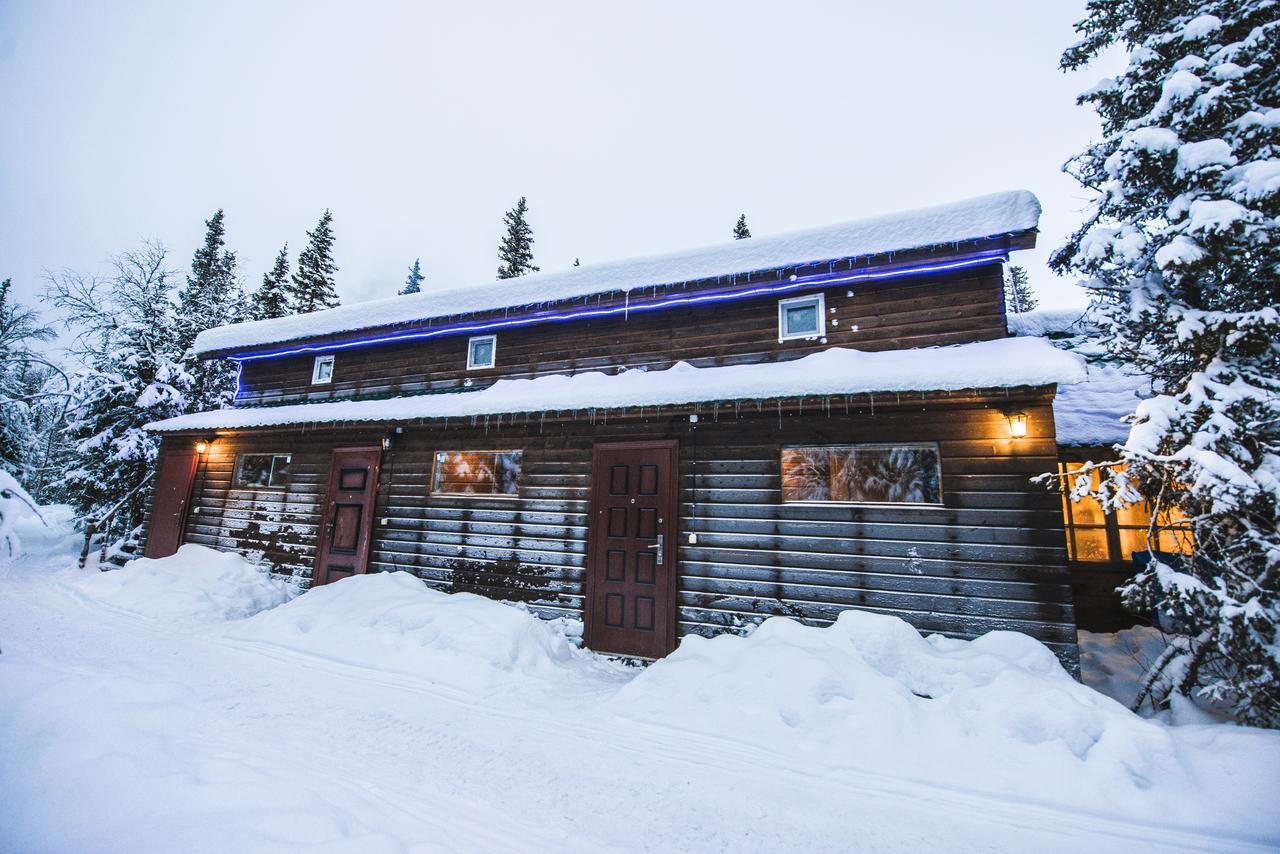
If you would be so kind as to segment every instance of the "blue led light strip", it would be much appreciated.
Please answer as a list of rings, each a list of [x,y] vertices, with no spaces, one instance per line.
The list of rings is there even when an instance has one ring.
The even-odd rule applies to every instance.
[[[677,306],[728,301],[821,286],[915,276],[1007,261],[1007,250],[994,250],[979,257],[972,257],[961,260],[874,272],[836,274],[817,274],[805,277],[792,276],[787,282],[726,292],[707,293],[636,303],[467,324],[459,324],[409,332],[395,333],[340,342],[306,345],[280,350],[226,356],[237,363],[307,353],[322,353],[380,344],[496,330],[538,324],[661,310]]]

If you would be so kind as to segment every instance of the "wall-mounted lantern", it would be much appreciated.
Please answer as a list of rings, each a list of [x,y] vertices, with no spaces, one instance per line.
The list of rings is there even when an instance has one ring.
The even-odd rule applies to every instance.
[[[207,440],[201,440],[196,442],[195,447],[197,454],[203,455],[209,450],[210,444]]]
[[[1010,436],[1013,438],[1024,438],[1027,434],[1028,416],[1024,411],[1007,411],[1006,416],[1008,421]]]

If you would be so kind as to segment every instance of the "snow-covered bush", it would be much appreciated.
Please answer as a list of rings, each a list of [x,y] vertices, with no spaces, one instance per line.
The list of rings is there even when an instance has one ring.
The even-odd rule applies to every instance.
[[[1057,269],[1083,274],[1095,300],[1091,315],[1108,350],[1152,379],[1155,393],[1137,406],[1131,434],[1119,454],[1128,472],[1114,469],[1097,496],[1111,507],[1144,498],[1154,504],[1153,527],[1168,519],[1170,507],[1189,519],[1195,537],[1194,552],[1186,561],[1154,560],[1126,587],[1125,601],[1138,612],[1156,610],[1188,631],[1151,669],[1149,685],[1160,698],[1197,689],[1250,722],[1280,726],[1280,396],[1280,74],[1277,64],[1280,18],[1273,0],[1089,0],[1087,16],[1076,26],[1083,39],[1063,54],[1063,68],[1079,68],[1115,44],[1129,51],[1129,65],[1119,77],[1102,81],[1081,96],[1102,118],[1103,137],[1071,161],[1066,168],[1097,194],[1089,218],[1053,260]]]
[[[17,481],[7,472],[0,468],[0,557],[17,557],[21,552],[21,543],[16,530],[16,524],[20,518],[31,515],[39,517],[39,510],[36,504]]]

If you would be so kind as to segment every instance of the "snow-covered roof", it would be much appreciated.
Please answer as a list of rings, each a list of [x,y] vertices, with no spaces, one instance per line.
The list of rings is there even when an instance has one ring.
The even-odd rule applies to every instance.
[[[577,267],[562,271],[537,273],[487,284],[441,289],[431,288],[421,293],[363,302],[321,311],[270,320],[253,321],[211,329],[200,334],[194,344],[195,352],[204,354],[231,351],[301,339],[482,311],[531,305],[614,292],[918,248],[1022,232],[1036,228],[1041,208],[1034,195],[1026,191],[1009,191],[942,205],[772,236],[755,237],[682,252]]]
[[[1151,395],[1151,381],[1125,365],[1102,360],[1105,354],[1099,342],[1089,334],[1093,329],[1082,308],[1037,311],[1008,315],[1008,329],[1016,336],[1032,336],[1051,339],[1060,348],[1086,358],[1086,375],[1077,382],[1060,383],[1054,403],[1057,442],[1062,446],[1104,446],[1126,442],[1130,427],[1123,419],[1134,412],[1140,400]]]
[[[1038,338],[1010,338],[945,347],[869,352],[837,347],[789,361],[749,365],[697,368],[683,362],[663,370],[627,370],[617,374],[599,372],[500,380],[481,391],[220,410],[179,416],[147,425],[147,429],[160,432],[249,428],[318,423],[381,422],[518,413],[683,404],[748,399],[790,398],[800,396],[919,391],[952,391],[1079,382],[1085,375],[1083,360]]]

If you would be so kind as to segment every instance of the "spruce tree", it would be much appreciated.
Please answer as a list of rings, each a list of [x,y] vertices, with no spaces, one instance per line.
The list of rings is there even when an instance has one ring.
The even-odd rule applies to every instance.
[[[251,299],[249,313],[251,319],[257,320],[272,319],[287,316],[289,312],[289,275],[288,244],[286,243],[276,257],[272,267],[263,277],[262,283]]]
[[[1055,269],[1081,274],[1093,297],[1092,315],[1101,328],[1098,344],[1152,378],[1154,394],[1137,405],[1133,427],[1115,462],[1097,495],[1113,508],[1145,497],[1155,510],[1147,544],[1154,554],[1162,544],[1160,527],[1185,519],[1195,537],[1191,555],[1178,559],[1156,555],[1122,592],[1127,606],[1184,628],[1150,669],[1139,701],[1195,692],[1227,705],[1242,722],[1280,726],[1280,310],[1280,183],[1275,166],[1280,156],[1280,66],[1280,16],[1271,0],[1091,0],[1077,30],[1083,38],[1062,56],[1063,69],[1078,69],[1115,45],[1128,52],[1128,68],[1079,96],[1102,117],[1102,137],[1068,163],[1067,170],[1096,194],[1085,222],[1053,259]]]
[[[531,272],[538,272],[540,268],[533,264],[532,245],[534,241],[531,228],[526,220],[527,206],[526,198],[522,196],[515,207],[504,215],[506,231],[499,248],[500,264],[497,273],[499,279],[515,278]]]
[[[399,291],[399,295],[405,295],[417,293],[421,292],[421,283],[425,280],[425,276],[421,273],[420,266],[420,259],[416,258],[410,269],[404,287]]]
[[[1004,281],[1004,290],[1006,311],[1010,313],[1022,313],[1034,310],[1038,305],[1038,299],[1030,287],[1027,274],[1025,269],[1016,265],[1010,265]]]
[[[746,221],[745,214],[740,214],[733,230],[733,238],[736,240],[746,239],[752,236]]]
[[[332,253],[334,241],[331,212],[326,209],[315,229],[308,232],[308,243],[298,257],[297,269],[291,278],[289,293],[289,311],[294,314],[305,313],[339,306],[334,275],[338,268],[333,260]]]
[[[39,399],[45,379],[52,368],[33,348],[36,343],[52,340],[54,331],[41,322],[34,310],[16,303],[11,296],[11,280],[7,278],[0,283],[0,470],[5,470],[27,482],[26,474],[37,456],[40,436],[37,427]]]
[[[223,210],[219,208],[207,222],[204,243],[195,251],[185,285],[178,293],[178,309],[175,319],[178,352],[182,355],[183,369],[193,378],[186,397],[189,412],[202,411],[226,407],[235,395],[235,366],[225,360],[203,360],[190,351],[197,336],[203,331],[243,320],[245,313],[244,296],[237,279],[235,252],[225,249],[225,227]]]
[[[574,267],[578,267],[581,266],[579,258],[575,257],[573,264]]]

